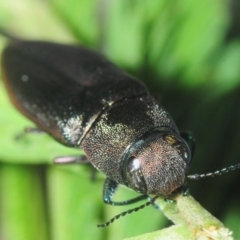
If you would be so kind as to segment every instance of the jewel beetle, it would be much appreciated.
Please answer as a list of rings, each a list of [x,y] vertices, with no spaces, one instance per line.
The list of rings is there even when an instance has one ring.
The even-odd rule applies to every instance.
[[[113,205],[123,205],[135,202],[151,195],[167,197],[177,190],[184,186],[186,177],[191,159],[191,152],[189,146],[180,134],[173,120],[167,112],[154,97],[150,95],[148,90],[143,83],[121,70],[99,53],[80,46],[73,46],[49,42],[20,40],[12,39],[2,53],[1,62],[3,81],[11,101],[20,112],[35,123],[37,128],[47,133],[60,143],[70,147],[84,149],[85,157],[60,158],[55,162],[88,162],[107,176],[103,189],[103,202]],[[140,197],[120,202],[113,201],[114,194],[119,184],[124,185],[140,193]]]

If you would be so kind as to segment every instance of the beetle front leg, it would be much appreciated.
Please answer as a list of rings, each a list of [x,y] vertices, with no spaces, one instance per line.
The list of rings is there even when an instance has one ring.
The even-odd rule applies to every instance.
[[[119,206],[131,204],[148,198],[148,195],[142,195],[138,197],[129,200],[118,202],[116,202],[112,201],[113,198],[117,190],[119,184],[118,183],[114,181],[109,178],[108,177],[105,181],[103,189],[103,199],[104,203],[109,204],[115,206]]]

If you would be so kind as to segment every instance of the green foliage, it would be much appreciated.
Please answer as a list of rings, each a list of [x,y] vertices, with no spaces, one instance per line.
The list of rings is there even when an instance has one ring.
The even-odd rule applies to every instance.
[[[12,33],[23,38],[82,44],[100,50],[114,62],[142,79],[154,93],[161,94],[164,106],[173,116],[180,129],[191,129],[198,139],[197,151],[191,167],[193,171],[204,172],[214,170],[218,167],[228,165],[239,158],[238,144],[240,133],[239,117],[240,47],[239,39],[226,40],[225,36],[230,24],[227,1],[209,0],[194,1],[190,0],[152,0],[148,1],[124,0],[99,1],[93,0],[54,0],[50,1],[30,0],[0,1],[0,26]],[[23,239],[59,240],[72,239],[121,239],[139,235],[136,239],[159,239],[163,239],[179,232],[186,234],[185,240],[193,233],[180,224],[146,236],[141,234],[163,228],[167,221],[160,211],[148,208],[118,221],[106,229],[97,229],[96,225],[129,208],[125,207],[118,208],[104,205],[101,199],[103,176],[97,174],[97,179],[93,184],[89,179],[91,168],[79,166],[52,166],[52,159],[59,155],[82,154],[81,150],[68,148],[61,146],[46,135],[24,135],[16,141],[16,136],[22,132],[24,127],[33,125],[16,111],[9,102],[5,90],[0,82],[0,206],[0,238],[8,240]],[[227,177],[215,180],[216,186],[211,180],[206,184],[199,183],[189,186],[193,194],[208,209],[219,217],[234,233],[234,237],[239,238],[238,218],[236,213],[239,209],[232,199],[239,199],[240,194],[237,190],[238,175],[231,174]],[[128,199],[135,194],[124,189],[115,197],[119,199]],[[6,39],[0,37],[0,50],[6,43]],[[229,188],[236,193],[229,193]]]
[[[53,0],[49,2],[53,10],[62,21],[76,37],[82,44],[90,46],[96,46],[98,43],[100,31],[98,27],[98,21],[97,17],[98,11],[98,2],[95,0],[90,1],[86,0],[76,1],[78,0],[72,0],[68,1],[64,0]]]

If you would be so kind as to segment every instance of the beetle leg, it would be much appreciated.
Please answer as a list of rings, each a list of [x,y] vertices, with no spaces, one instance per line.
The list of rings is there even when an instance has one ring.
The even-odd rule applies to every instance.
[[[35,127],[25,127],[24,130],[25,133],[46,133],[44,131],[39,128]]]
[[[24,137],[26,134],[31,133],[35,133],[39,134],[40,132],[40,134],[45,133],[44,131],[36,127],[25,127],[23,132],[19,133],[16,137],[16,140],[18,140]]]
[[[152,203],[152,206],[156,209],[160,210],[161,212],[161,210],[160,206],[156,203],[155,202],[154,200]],[[153,197],[148,196],[148,200],[149,202],[153,200]]]
[[[192,157],[194,155],[195,149],[195,138],[193,133],[189,131],[181,131],[180,134],[183,139],[190,145],[191,153]]]
[[[189,188],[187,182],[183,185],[183,196],[189,196]]]
[[[91,165],[91,173],[90,177],[91,181],[95,181],[96,180],[96,176],[97,170],[93,167],[91,163],[87,158],[85,155],[81,155],[83,156],[63,156],[54,158],[53,162],[56,164],[87,164]]]
[[[114,202],[112,201],[113,197],[117,190],[119,184],[116,182],[108,178],[105,181],[103,189],[103,199],[104,203],[106,203],[114,206],[118,206],[131,204],[148,198],[148,195],[142,195],[138,197],[129,200],[118,202]]]
[[[53,160],[55,164],[91,164],[87,158],[85,158],[87,157],[83,155],[81,156],[63,156],[57,157]]]

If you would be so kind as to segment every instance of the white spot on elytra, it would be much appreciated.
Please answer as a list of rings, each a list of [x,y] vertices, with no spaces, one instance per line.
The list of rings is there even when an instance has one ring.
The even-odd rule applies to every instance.
[[[29,79],[30,78],[26,75],[22,75],[21,79],[23,82],[27,82]]]
[[[76,144],[79,139],[82,132],[82,116],[75,116],[69,119],[67,119],[58,122],[58,125],[61,130],[64,137],[67,141],[71,143]]]

